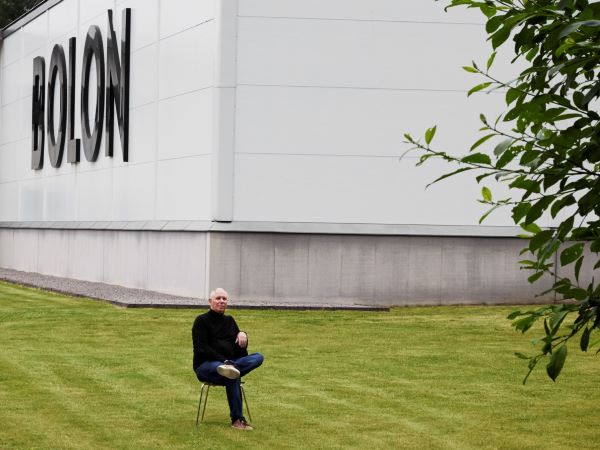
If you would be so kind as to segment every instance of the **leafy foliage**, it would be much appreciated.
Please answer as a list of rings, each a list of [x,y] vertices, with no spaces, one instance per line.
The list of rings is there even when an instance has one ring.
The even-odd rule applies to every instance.
[[[7,25],[13,21],[18,18],[43,0],[0,0],[0,28],[3,28]]]
[[[597,111],[600,94],[600,3],[582,0],[452,0],[447,8],[459,6],[478,9],[486,16],[486,30],[494,50],[484,66],[474,63],[463,68],[466,72],[479,75],[486,80],[469,90],[468,95],[481,91],[501,90],[505,93],[506,111],[492,122],[481,114],[483,137],[476,141],[465,156],[457,157],[430,147],[436,127],[426,130],[425,144],[406,133],[406,139],[421,155],[418,165],[432,158],[439,158],[459,166],[457,170],[438,178],[436,182],[461,172],[476,171],[479,184],[490,176],[509,186],[511,194],[509,198],[494,200],[490,188],[483,185],[480,202],[490,207],[481,220],[500,207],[511,207],[513,222],[525,229],[528,245],[523,252],[533,256],[520,262],[523,268],[530,270],[529,282],[534,282],[546,274],[555,278],[552,290],[568,301],[523,312],[515,311],[509,317],[518,331],[527,332],[538,320],[544,323],[544,336],[533,343],[540,348],[536,356],[516,355],[527,360],[529,371],[523,383],[541,359],[547,360],[547,374],[553,381],[559,375],[567,357],[567,342],[578,336],[581,351],[586,351],[598,344],[591,339],[600,326],[600,287],[593,278],[584,282],[579,276],[585,259],[593,258],[594,270],[600,266],[600,116]],[[512,42],[515,58],[526,67],[513,81],[497,80],[492,71],[497,49]],[[552,218],[556,226],[543,229],[536,223],[544,216]],[[554,266],[558,254],[559,267]],[[575,320],[566,322],[570,315]]]

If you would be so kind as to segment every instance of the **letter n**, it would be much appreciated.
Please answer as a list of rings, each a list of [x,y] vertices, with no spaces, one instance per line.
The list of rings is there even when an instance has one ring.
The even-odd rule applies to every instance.
[[[114,120],[114,113],[116,109],[119,132],[122,147],[123,161],[128,161],[129,102],[130,49],[130,32],[131,8],[123,9],[121,41],[121,58],[119,54],[116,35],[114,30],[112,10],[108,10],[107,62],[106,112],[106,140],[105,155],[113,157]]]

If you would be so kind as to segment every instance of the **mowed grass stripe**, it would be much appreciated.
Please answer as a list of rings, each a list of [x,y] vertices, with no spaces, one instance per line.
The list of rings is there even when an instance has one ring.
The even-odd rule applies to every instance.
[[[0,283],[0,449],[103,449],[280,448],[378,448],[534,449],[597,448],[596,418],[600,395],[596,386],[598,357],[578,354],[574,347],[558,383],[551,383],[539,369],[525,387],[520,384],[526,368],[512,353],[532,351],[527,338],[514,332],[505,318],[511,308],[476,307],[402,308],[388,313],[345,311],[231,311],[243,329],[249,331],[251,351],[261,351],[266,357],[264,366],[247,377],[246,387],[257,430],[249,434],[230,429],[224,389],[212,388],[205,421],[198,430],[194,425],[199,386],[191,370],[191,324],[199,310],[121,309],[112,305]]]

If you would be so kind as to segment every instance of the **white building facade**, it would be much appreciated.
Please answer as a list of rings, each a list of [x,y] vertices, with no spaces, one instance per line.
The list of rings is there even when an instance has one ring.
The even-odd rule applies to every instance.
[[[418,135],[436,123],[439,130],[435,141],[448,150],[463,154],[477,137],[479,112],[493,115],[502,110],[503,94],[465,96],[476,80],[460,69],[472,60],[485,61],[489,53],[482,19],[475,13],[453,10],[445,14],[441,2],[417,0],[49,0],[4,30],[0,51],[0,267],[204,298],[212,287],[223,286],[238,299],[376,304],[505,303],[531,301],[546,285],[529,286],[517,263],[522,245],[506,211],[492,216],[482,226],[477,223],[485,209],[475,201],[481,188],[470,178],[457,178],[425,189],[425,185],[450,168],[438,162],[415,168],[416,157],[398,158],[407,148],[402,142],[405,131]],[[36,84],[34,59],[44,59],[43,77]],[[113,129],[113,156],[106,155],[109,130]],[[79,138],[79,161],[71,154]],[[65,141],[61,160],[57,162],[61,138]],[[511,77],[509,66],[499,76]]]

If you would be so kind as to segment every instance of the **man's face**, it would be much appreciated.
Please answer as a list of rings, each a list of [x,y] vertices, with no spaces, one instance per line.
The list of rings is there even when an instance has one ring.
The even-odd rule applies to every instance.
[[[218,313],[223,314],[227,308],[228,302],[228,295],[226,291],[222,289],[217,289],[212,297],[209,299],[210,309]]]

